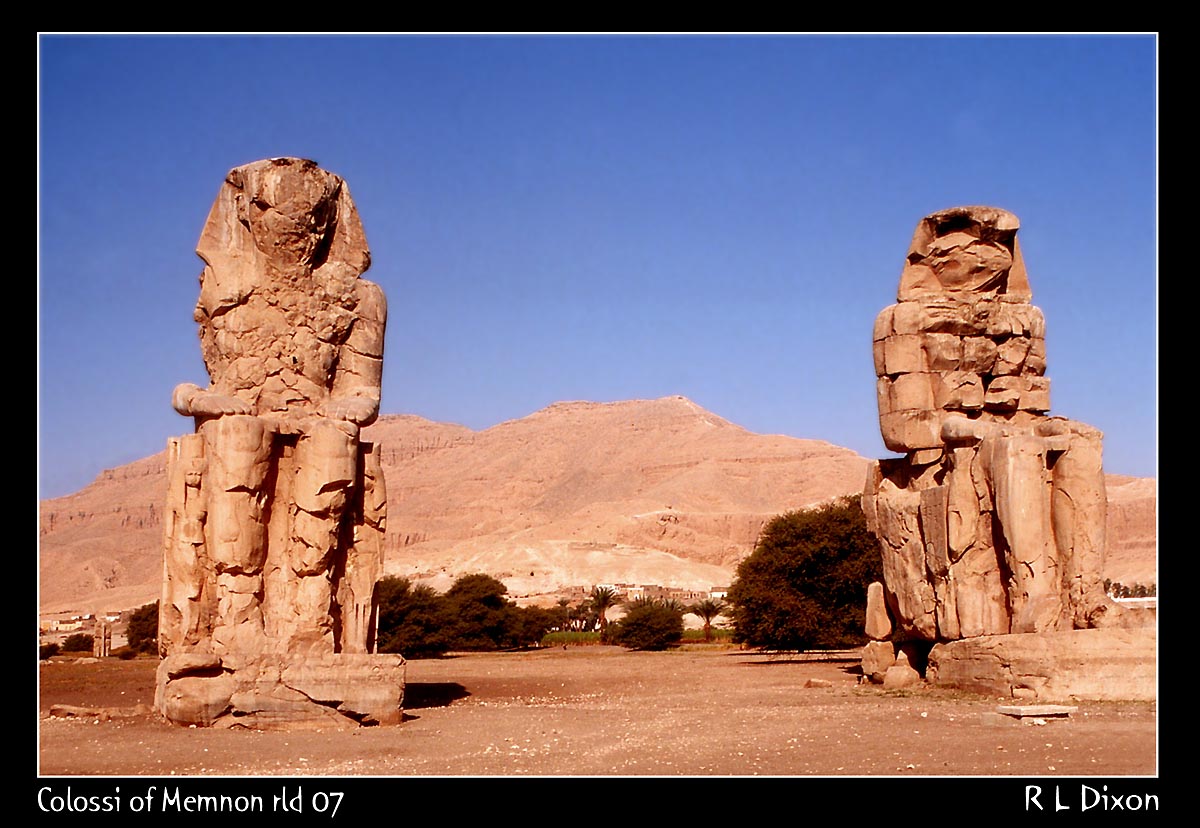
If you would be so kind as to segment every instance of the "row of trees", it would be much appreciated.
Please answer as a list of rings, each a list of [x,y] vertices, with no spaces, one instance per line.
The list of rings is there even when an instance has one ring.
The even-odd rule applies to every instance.
[[[722,613],[732,617],[735,641],[766,649],[794,650],[856,646],[863,642],[866,584],[883,578],[877,541],[867,530],[857,495],[818,508],[781,514],[766,525],[751,555],[740,564],[726,603],[709,599],[688,607],[673,599],[638,598],[624,604],[625,614],[619,621],[609,622],[607,613],[623,602],[612,588],[596,587],[586,599],[574,605],[562,598],[553,608],[521,607],[507,597],[507,588],[498,579],[482,574],[463,575],[444,594],[400,577],[386,577],[377,584],[378,608],[377,650],[413,658],[434,657],[449,651],[503,650],[538,645],[549,630],[600,630],[600,640],[634,649],[661,650],[682,640],[684,614],[693,613],[704,621],[705,640],[710,640],[713,620]],[[133,613],[127,631],[129,648],[137,653],[157,650],[157,605],[147,604]],[[90,637],[79,635],[67,643],[79,649],[91,649]],[[1106,582],[1106,588],[1125,591],[1122,585]]]
[[[1156,584],[1144,585],[1137,581],[1131,586],[1106,578],[1104,584],[1106,593],[1115,598],[1145,598],[1156,597]]]
[[[704,620],[706,641],[710,637],[712,622],[724,607],[719,601],[706,600],[688,608],[676,600],[637,599],[624,603],[627,612],[620,621],[610,622],[607,614],[622,603],[619,594],[609,587],[595,587],[588,597],[573,605],[564,597],[552,608],[518,606],[506,597],[507,589],[501,581],[482,573],[460,577],[445,594],[400,577],[383,578],[377,588],[379,607],[377,638],[379,652],[399,653],[411,658],[435,657],[451,650],[469,651],[510,649],[537,645],[548,631],[600,631],[600,640],[635,649],[663,649],[682,639],[684,614],[692,612]]]
[[[409,658],[435,657],[451,650],[471,651],[508,649],[536,645],[559,620],[554,611],[538,607],[520,607],[506,597],[507,589],[499,580],[485,574],[472,574],[458,578],[446,593],[439,593],[426,585],[414,585],[404,577],[386,577],[377,586],[379,612],[377,632],[378,651],[386,653],[399,653]]]

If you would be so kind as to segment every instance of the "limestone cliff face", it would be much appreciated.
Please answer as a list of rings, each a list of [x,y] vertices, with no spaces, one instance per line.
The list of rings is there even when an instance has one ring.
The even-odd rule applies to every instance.
[[[89,611],[135,607],[155,600],[161,578],[161,514],[166,482],[165,451],[101,473],[93,483],[76,493],[40,503],[39,518],[40,603],[44,611],[75,609]]]
[[[409,415],[382,415],[363,437],[381,443],[390,504],[385,571],[447,586],[456,575],[480,570],[503,578],[515,596],[604,581],[706,587],[728,584],[738,563],[751,550],[763,524],[776,514],[861,490],[867,461],[849,450],[820,441],[752,433],[680,397],[611,403],[568,402],[480,431]],[[40,504],[40,598],[43,611],[128,609],[157,599],[161,580],[161,506],[165,484],[164,453],[104,472],[80,492]],[[1110,566],[1105,575],[1126,584],[1155,582],[1155,480],[1109,476]]]
[[[382,418],[372,436],[388,450],[409,458],[393,469],[385,455],[391,504],[386,569],[397,574],[447,583],[456,574],[480,568],[504,579],[512,593],[521,595],[598,582],[627,581],[706,589],[728,583],[738,562],[750,551],[763,523],[775,514],[858,490],[867,462],[851,451],[818,441],[753,434],[680,397],[611,403],[566,402],[477,433],[446,432],[437,443],[427,431],[416,438],[407,436],[415,418]]]
[[[1104,577],[1128,585],[1157,583],[1156,568],[1156,551],[1157,480],[1150,478],[1137,478],[1110,474],[1106,481],[1108,503],[1107,522],[1108,549],[1105,561]]]

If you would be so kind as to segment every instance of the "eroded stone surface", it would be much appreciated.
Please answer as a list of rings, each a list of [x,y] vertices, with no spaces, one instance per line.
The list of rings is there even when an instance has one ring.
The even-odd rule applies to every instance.
[[[892,631],[892,625],[887,610],[883,584],[876,581],[868,585],[866,617],[864,630],[868,637],[874,641],[881,641],[889,637]]]
[[[1114,624],[1119,611],[1101,587],[1106,508],[1101,432],[1080,422],[1049,416],[1049,383],[1045,373],[1045,320],[1034,305],[1017,235],[1019,223],[1012,213],[992,207],[960,207],[932,214],[918,224],[901,277],[897,303],[880,313],[873,330],[880,424],[885,445],[904,457],[880,461],[868,472],[863,501],[868,524],[881,542],[887,608],[895,627],[894,640],[946,641],[977,636],[1090,628]]]
[[[870,641],[863,648],[861,658],[861,668],[863,676],[875,683],[882,683],[887,672],[896,662],[896,655],[894,646],[891,642],[881,641]]]
[[[174,722],[205,725],[269,710],[276,720],[327,719],[331,709],[354,721],[398,723],[403,683],[403,659],[374,655],[374,584],[381,571],[387,495],[377,446],[360,440],[360,428],[374,421],[379,409],[386,308],[382,290],[360,276],[371,264],[362,225],[343,179],[304,159],[277,158],[237,167],[228,174],[208,217],[196,251],[204,262],[195,314],[210,385],[181,384],[174,390],[173,407],[195,420],[196,433],[171,440],[168,447],[168,495],[164,518],[164,580],[160,611],[159,709]],[[322,676],[317,697],[286,687],[285,673],[308,670]],[[346,660],[352,653],[373,659],[374,669]]]
[[[898,663],[886,669],[882,683],[885,689],[899,689],[920,684],[922,679],[920,674],[913,668],[905,664]]]
[[[936,644],[930,652],[926,678],[932,684],[949,686],[1026,701],[1063,701],[1075,699],[1122,700],[1155,700],[1157,691],[1156,649],[1158,636],[1153,628],[1130,629],[1109,628],[1041,633],[987,636]]]

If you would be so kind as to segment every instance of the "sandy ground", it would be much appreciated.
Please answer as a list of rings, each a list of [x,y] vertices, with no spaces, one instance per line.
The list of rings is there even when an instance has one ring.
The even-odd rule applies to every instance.
[[[1156,704],[1141,702],[1081,702],[1071,717],[1032,723],[994,715],[999,699],[929,688],[893,692],[858,683],[857,663],[844,655],[775,656],[731,648],[696,646],[663,653],[635,653],[612,647],[584,647],[501,654],[477,654],[409,662],[403,725],[317,733],[179,728],[147,713],[106,719],[49,717],[51,704],[126,708],[152,703],[154,661],[57,662],[40,666],[38,774],[54,776],[477,776],[1069,776],[1105,777],[1158,774]],[[830,681],[830,687],[805,687],[810,678]]]

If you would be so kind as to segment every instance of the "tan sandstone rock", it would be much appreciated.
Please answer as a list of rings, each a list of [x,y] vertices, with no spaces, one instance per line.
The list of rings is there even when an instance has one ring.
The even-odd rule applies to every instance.
[[[871,641],[864,646],[861,656],[861,668],[863,676],[875,683],[882,683],[887,672],[896,662],[896,655],[894,646],[891,642],[881,641]]]
[[[889,637],[892,631],[892,623],[887,611],[883,584],[879,582],[872,582],[868,587],[865,632],[869,638],[875,641],[880,641]]]
[[[886,670],[882,683],[884,688],[889,690],[900,689],[920,684],[922,680],[920,674],[909,665],[897,663]]]
[[[360,429],[374,421],[379,409],[386,306],[380,287],[359,277],[371,262],[359,216],[342,179],[305,159],[277,158],[241,166],[229,172],[205,225],[197,250],[204,263],[195,315],[210,383],[205,389],[187,382],[174,389],[173,406],[196,421],[196,433],[171,440],[168,447],[168,494],[164,517],[164,580],[160,605],[158,709],[176,723],[206,725],[271,711],[274,723],[327,720],[332,709],[354,723],[397,723],[403,689],[403,658],[374,655],[374,584],[381,570],[387,501],[378,445],[360,440]]]
[[[877,462],[868,473],[863,502],[869,525],[881,543],[887,609],[896,627],[895,640],[946,641],[975,636],[1046,632],[1112,625],[1118,611],[1101,588],[1106,505],[1101,433],[1089,425],[1049,416],[1049,381],[1045,376],[1045,323],[1041,311],[1029,303],[1032,295],[1016,234],[1020,223],[1012,213],[992,207],[960,207],[929,215],[917,227],[900,280],[898,303],[879,313],[873,333],[881,430],[886,447],[905,456]]]
[[[1117,700],[1154,700],[1157,694],[1156,631],[1151,627],[1135,629],[1110,628],[978,637],[936,644],[930,652],[926,676],[929,683],[1024,700],[1057,701],[1076,699]]]

